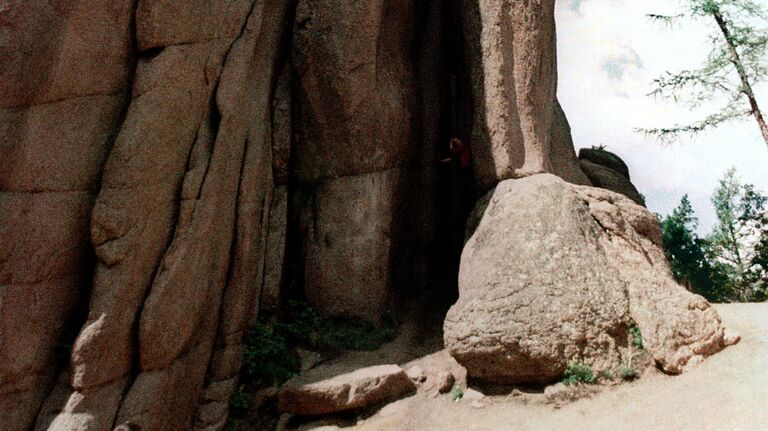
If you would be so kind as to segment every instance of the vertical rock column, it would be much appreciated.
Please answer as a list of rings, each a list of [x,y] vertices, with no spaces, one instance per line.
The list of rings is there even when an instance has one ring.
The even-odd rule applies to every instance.
[[[301,0],[298,5],[294,29],[293,58],[297,79],[299,113],[296,126],[298,132],[294,158],[300,219],[298,230],[302,243],[304,288],[309,301],[324,315],[362,318],[377,321],[386,308],[389,294],[392,250],[402,168],[407,162],[413,137],[415,77],[411,56],[415,21],[414,4],[409,0],[376,0],[365,2],[339,2],[335,0]]]
[[[475,115],[472,137],[472,144],[477,187],[481,192],[490,189],[499,181],[521,175],[536,173],[542,170],[560,175],[567,180],[588,185],[577,164],[566,119],[556,100],[557,75],[556,64],[556,42],[554,12],[554,0],[534,0],[523,2],[508,0],[461,0],[463,12],[463,25],[467,44],[465,48],[470,64]]]
[[[29,1],[3,2],[0,13],[0,428],[10,431],[30,429],[43,400],[51,389],[60,361],[57,355],[66,352],[65,333],[71,325],[78,302],[86,299],[92,264],[88,231],[89,217],[105,161],[126,106],[132,68],[131,29],[132,4],[131,0],[59,1]]]
[[[50,398],[43,413],[63,410],[53,418],[41,414],[38,428],[107,430],[118,424],[131,422],[145,431],[221,427],[226,419],[226,403],[232,388],[227,382],[239,371],[238,345],[257,305],[260,269],[263,265],[264,214],[272,196],[271,125],[272,94],[278,68],[281,41],[290,1],[261,0],[169,2],[148,0],[139,2],[135,17],[139,58],[130,107],[108,160],[92,220],[92,236],[98,259],[87,321],[73,347],[70,395]]]

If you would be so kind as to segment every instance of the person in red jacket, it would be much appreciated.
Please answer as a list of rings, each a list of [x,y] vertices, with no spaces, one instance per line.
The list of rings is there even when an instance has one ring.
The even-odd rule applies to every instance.
[[[450,142],[448,150],[449,156],[441,161],[446,167],[442,175],[441,187],[444,191],[445,204],[443,216],[447,219],[447,224],[449,231],[449,241],[458,258],[464,243],[464,228],[467,217],[471,211],[474,204],[474,176],[472,170],[472,156],[469,145],[465,144],[461,139],[454,137]]]
[[[444,163],[455,162],[458,168],[462,171],[469,169],[471,165],[471,155],[469,147],[458,138],[452,138],[449,148],[450,157],[440,160]]]

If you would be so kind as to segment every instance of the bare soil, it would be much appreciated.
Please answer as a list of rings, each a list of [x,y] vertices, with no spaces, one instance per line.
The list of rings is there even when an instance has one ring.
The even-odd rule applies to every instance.
[[[343,429],[417,431],[440,430],[505,430],[630,431],[768,431],[768,304],[731,304],[716,306],[728,328],[740,332],[741,342],[706,360],[680,376],[668,376],[652,370],[635,382],[604,388],[589,398],[560,406],[545,403],[543,394],[518,392],[454,402],[449,394],[433,398],[421,394],[390,404],[372,416],[357,421],[356,425]],[[389,347],[394,351],[377,353],[377,362],[395,358],[386,357],[396,352],[401,356],[409,350],[402,345]],[[441,352],[429,356],[433,361],[436,356],[443,361],[451,360]]]

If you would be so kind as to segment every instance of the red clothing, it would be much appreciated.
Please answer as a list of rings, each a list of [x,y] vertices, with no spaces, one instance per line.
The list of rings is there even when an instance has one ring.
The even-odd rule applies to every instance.
[[[470,167],[471,163],[471,156],[470,152],[469,147],[459,140],[456,144],[451,146],[450,150],[451,158],[458,161],[461,169],[466,169]]]

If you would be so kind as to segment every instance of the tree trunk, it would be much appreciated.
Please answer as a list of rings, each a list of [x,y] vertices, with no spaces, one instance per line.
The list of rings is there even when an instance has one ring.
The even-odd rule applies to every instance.
[[[764,140],[768,147],[768,126],[759,107],[752,88],[738,52],[731,38],[730,31],[725,20],[722,15],[719,9],[715,9],[712,13],[720,29],[723,34],[731,56],[731,61],[734,65],[738,73],[743,87],[742,92],[748,97],[751,112],[759,126]]]

